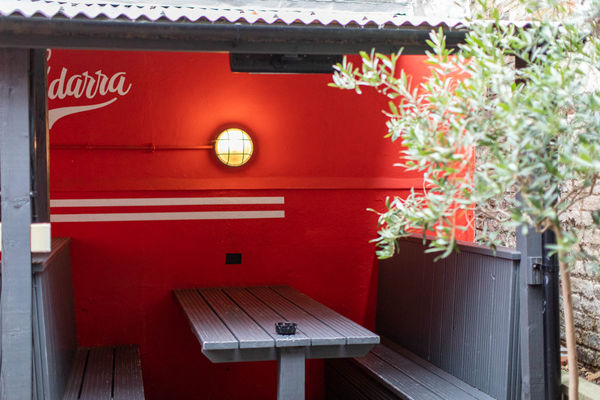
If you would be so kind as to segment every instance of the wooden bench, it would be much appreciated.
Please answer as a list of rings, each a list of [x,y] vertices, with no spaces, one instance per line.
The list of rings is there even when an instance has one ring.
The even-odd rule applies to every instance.
[[[135,345],[128,346],[83,348],[78,349],[66,388],[64,400],[94,399],[133,400],[142,400],[144,397],[139,348]]]
[[[327,361],[325,369],[326,392],[330,400],[410,399],[421,400],[462,399],[511,400],[520,398],[521,381],[518,350],[518,284],[520,253],[510,249],[498,249],[495,255],[491,250],[480,246],[460,244],[460,252],[434,263],[435,254],[426,254],[422,239],[407,239],[400,242],[400,255],[380,262],[376,314],[376,331],[383,340],[364,358]]]
[[[470,386],[459,379],[415,355],[407,350],[386,340],[384,344],[376,345],[367,356],[350,360],[336,360],[328,361],[325,372],[328,385],[328,391],[327,398],[331,400],[366,400],[379,399],[436,400],[444,399],[453,400],[493,400],[492,397]]]
[[[35,254],[32,258],[33,284],[33,357],[34,361],[33,382],[33,400],[72,400],[76,399],[103,400],[143,400],[144,396],[139,349],[137,345],[112,347],[78,348],[77,341],[70,260],[70,238],[52,238],[52,252],[45,254]]]

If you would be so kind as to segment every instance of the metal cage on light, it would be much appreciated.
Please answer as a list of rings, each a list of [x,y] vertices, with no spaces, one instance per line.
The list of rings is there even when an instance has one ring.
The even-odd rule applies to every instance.
[[[245,131],[239,128],[229,128],[220,132],[215,141],[214,148],[215,153],[220,162],[231,167],[238,167],[247,163],[252,156],[254,148],[253,142],[249,134]]]

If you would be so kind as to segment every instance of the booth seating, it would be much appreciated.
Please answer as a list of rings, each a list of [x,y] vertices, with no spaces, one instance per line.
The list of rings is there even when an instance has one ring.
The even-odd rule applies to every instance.
[[[137,345],[112,347],[78,348],[77,343],[69,247],[70,238],[53,238],[51,254],[36,254],[32,257],[33,285],[33,337],[34,353],[33,400],[70,400],[77,399],[140,400],[144,397],[139,350]]]
[[[66,389],[64,400],[93,399],[133,400],[144,399],[139,350],[138,345],[127,345],[129,346],[82,348],[78,349]]]
[[[386,340],[381,344],[377,345],[366,357],[349,360],[331,360],[326,369],[327,378],[330,382],[328,399],[343,400],[362,399],[366,400],[377,399],[397,399],[424,400],[428,399],[437,400],[443,399],[454,400],[493,400],[492,397],[474,388],[457,378],[392,342]]]
[[[325,369],[326,391],[328,400],[368,400],[399,399],[430,400],[519,399],[520,385],[518,342],[518,273],[521,255],[512,249],[500,249],[494,254],[490,249],[473,245],[461,244],[460,252],[434,263],[434,255],[424,253],[425,248],[421,239],[411,239],[400,242],[400,254],[391,259],[380,262],[376,314],[376,332],[382,336],[382,343],[375,346],[366,357],[350,359],[328,360]]]

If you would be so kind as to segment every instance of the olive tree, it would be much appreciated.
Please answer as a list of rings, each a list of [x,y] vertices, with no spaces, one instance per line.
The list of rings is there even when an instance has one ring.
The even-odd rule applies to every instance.
[[[407,197],[388,198],[385,210],[379,214],[378,257],[390,257],[397,251],[396,240],[416,232],[435,234],[428,251],[441,251],[440,257],[448,256],[456,247],[457,231],[472,229],[474,211],[498,219],[508,229],[554,231],[557,243],[551,249],[559,259],[570,377],[569,398],[577,399],[577,365],[569,272],[578,260],[597,270],[598,260],[578,245],[578,229],[565,225],[563,215],[595,191],[600,171],[600,94],[596,91],[587,89],[588,79],[600,70],[600,41],[598,37],[598,3],[589,4],[586,11],[567,9],[558,2],[545,1],[525,4],[529,23],[523,24],[501,21],[499,11],[480,1],[481,8],[490,19],[471,19],[465,41],[456,51],[448,50],[441,30],[430,35],[428,58],[431,73],[421,84],[413,85],[409,76],[396,67],[400,53],[388,56],[376,53],[362,54],[361,65],[356,66],[347,60],[336,66],[332,85],[360,93],[366,87],[374,88],[389,99],[389,109],[385,110],[389,138],[401,141],[403,148],[398,166],[408,171],[420,171],[423,175],[423,186],[412,190]],[[519,192],[517,197],[508,199],[508,208],[498,208],[508,191]],[[487,232],[485,243],[494,246],[497,239],[492,232]],[[600,228],[600,210],[593,212],[594,229]],[[474,167],[475,148],[484,155],[480,164]]]

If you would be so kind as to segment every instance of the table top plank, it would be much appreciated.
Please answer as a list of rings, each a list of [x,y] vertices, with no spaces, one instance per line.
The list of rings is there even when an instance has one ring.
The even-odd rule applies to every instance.
[[[261,327],[240,307],[220,289],[216,288],[210,288],[208,289],[200,289],[199,292],[214,311],[230,330],[239,342],[239,348],[253,348],[274,347],[275,343],[274,339]]]
[[[275,347],[306,346],[310,345],[310,340],[303,332],[299,331],[293,335],[280,335],[275,332],[275,324],[278,322],[284,322],[288,320],[278,314],[244,288],[230,288],[224,289],[224,292],[234,301],[259,325],[275,340]]]
[[[239,342],[226,326],[212,310],[196,289],[181,289],[174,292],[175,297],[179,303],[188,319],[193,331],[201,343],[203,350],[235,349],[239,347]]]
[[[379,336],[370,331],[333,310],[291,287],[287,286],[273,286],[272,289],[333,329],[343,335],[347,337],[347,344],[375,344],[379,343]]]
[[[249,287],[248,291],[263,302],[288,321],[297,323],[298,329],[309,337],[313,346],[328,345],[345,345],[347,342],[345,337],[320,321],[273,290],[269,287]]]

